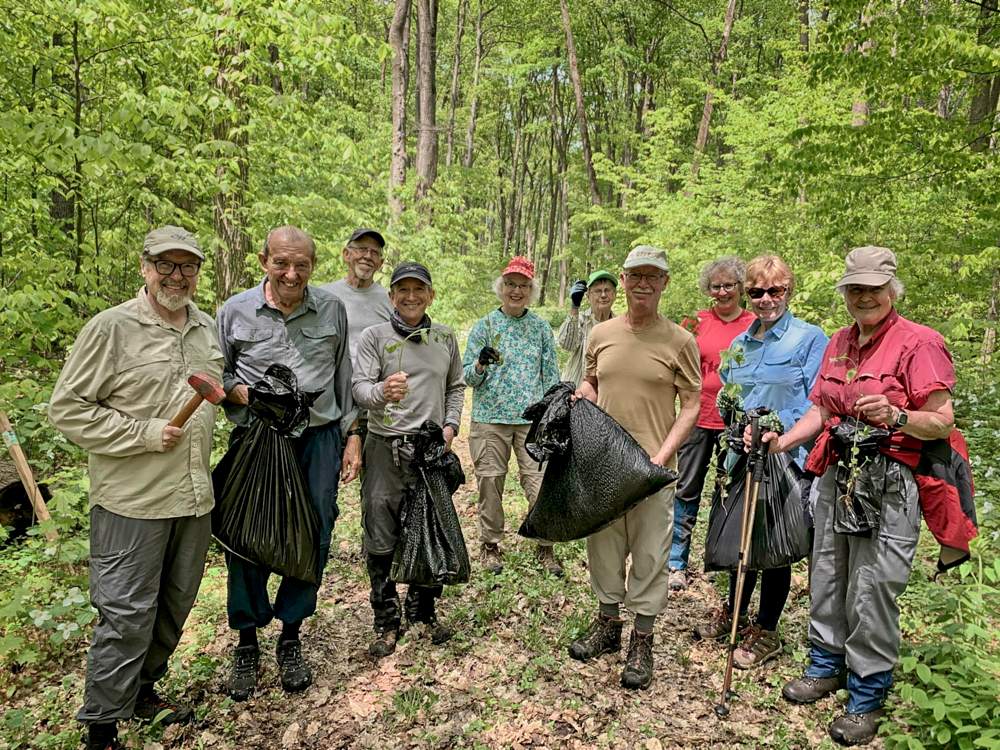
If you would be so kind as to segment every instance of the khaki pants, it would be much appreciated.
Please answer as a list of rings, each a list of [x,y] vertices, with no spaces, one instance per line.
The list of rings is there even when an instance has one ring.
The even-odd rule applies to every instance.
[[[482,423],[473,421],[471,427],[469,442],[478,484],[481,540],[482,544],[498,544],[503,538],[505,520],[502,504],[502,496],[512,448],[518,464],[519,478],[530,508],[537,499],[543,476],[536,461],[525,451],[525,440],[531,425],[517,425]],[[551,543],[539,542],[540,546],[551,546]]]
[[[635,615],[656,616],[663,609],[668,591],[668,578],[667,567],[672,535],[672,516],[674,504],[674,486],[670,486],[648,497],[610,526],[588,537],[587,548],[592,588],[602,604],[622,604]],[[631,554],[632,562],[626,580],[626,558]]]

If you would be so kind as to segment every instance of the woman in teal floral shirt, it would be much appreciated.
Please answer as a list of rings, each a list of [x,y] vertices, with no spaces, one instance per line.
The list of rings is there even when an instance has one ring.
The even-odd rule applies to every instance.
[[[518,256],[513,258],[494,284],[494,289],[502,304],[475,323],[469,335],[463,364],[466,383],[474,389],[470,446],[478,482],[482,556],[485,567],[498,574],[503,568],[500,544],[504,529],[502,497],[509,459],[512,447],[518,463],[520,481],[530,506],[536,501],[543,476],[537,464],[524,449],[530,422],[522,417],[523,409],[541,399],[545,391],[560,380],[553,333],[548,323],[526,308],[538,299],[539,290],[534,277],[534,265],[526,258]],[[563,572],[553,553],[551,543],[540,542],[537,555],[546,571],[558,576]]]

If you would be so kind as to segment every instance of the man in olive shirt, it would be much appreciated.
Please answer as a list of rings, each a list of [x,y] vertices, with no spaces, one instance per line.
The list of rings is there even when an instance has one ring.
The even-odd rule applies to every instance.
[[[586,374],[576,394],[598,404],[634,437],[656,465],[676,467],[676,454],[693,427],[698,415],[701,383],[699,350],[692,335],[658,313],[658,303],[670,279],[665,252],[642,244],[630,252],[623,265],[621,280],[629,306],[625,315],[599,324],[592,329],[586,355]],[[673,485],[643,500],[614,524],[588,537],[587,544],[592,587],[599,601],[599,612],[586,635],[570,644],[570,657],[583,660],[620,650],[623,623],[620,610],[622,603],[636,615],[621,684],[628,689],[647,689],[652,680],[652,648],[654,620],[664,606],[668,591],[667,563],[672,533]],[[631,554],[631,566],[626,580],[626,558]],[[680,414],[675,413],[675,398],[680,400]]]
[[[182,228],[167,226],[151,231],[145,238],[139,266],[146,285],[134,299],[98,314],[83,327],[57,381],[48,409],[51,421],[67,438],[89,452],[91,536],[90,551],[90,597],[99,614],[88,656],[84,703],[77,717],[88,725],[87,750],[117,749],[117,721],[133,717],[150,720],[167,710],[161,722],[173,723],[191,720],[192,710],[167,704],[155,693],[154,683],[164,676],[199,587],[211,533],[211,512],[214,502],[209,463],[216,409],[205,401],[182,429],[167,424],[193,395],[186,378],[198,370],[220,379],[223,366],[213,320],[192,303],[204,255],[195,237]]]

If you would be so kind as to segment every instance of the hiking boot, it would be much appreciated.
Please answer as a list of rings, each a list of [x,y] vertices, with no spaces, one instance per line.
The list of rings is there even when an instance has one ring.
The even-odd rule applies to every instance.
[[[481,548],[481,560],[486,570],[495,575],[501,573],[503,569],[502,553],[498,544],[488,544],[484,543]]]
[[[427,589],[421,590],[411,585],[404,601],[404,611],[407,621],[412,624],[421,623],[426,625],[430,634],[432,643],[436,645],[440,645],[450,640],[453,636],[453,630],[440,623],[436,616],[436,596]]]
[[[668,586],[670,591],[680,592],[686,590],[688,586],[688,581],[686,571],[681,569],[669,569]]]
[[[117,741],[117,726],[115,722],[109,723],[96,723],[88,725],[87,737],[85,743],[85,750],[122,750],[123,746]]]
[[[884,714],[884,710],[880,708],[866,713],[855,714],[847,713],[837,718],[830,724],[829,731],[830,736],[839,744],[849,746],[867,744],[877,735],[878,725]]]
[[[399,624],[393,624],[385,627],[376,628],[374,640],[369,645],[368,651],[371,656],[377,659],[388,656],[395,651],[397,641],[399,637]]]
[[[571,658],[582,661],[586,661],[606,653],[615,653],[621,651],[621,633],[624,622],[621,618],[609,618],[599,613],[586,632],[569,646],[569,654]]]
[[[162,726],[167,726],[175,724],[185,724],[191,722],[195,715],[191,708],[166,701],[158,695],[152,684],[140,688],[133,712],[133,717],[141,721],[153,722],[159,714],[164,714],[158,723]]]
[[[229,680],[227,686],[227,692],[232,699],[238,702],[245,701],[254,694],[259,673],[259,664],[260,654],[258,646],[254,645],[247,645],[234,648],[233,659]]]
[[[653,633],[643,633],[633,628],[625,664],[621,677],[621,685],[627,689],[635,690],[640,689],[645,690],[650,686],[653,674],[653,655],[652,651],[653,639]]]
[[[564,574],[564,570],[556,557],[552,546],[538,546],[536,552],[536,559],[543,569],[548,573],[558,578],[562,578]]]
[[[312,673],[303,656],[301,642],[298,638],[279,642],[276,647],[276,658],[280,671],[280,680],[282,689],[286,692],[299,692],[306,689],[312,682]]]
[[[696,640],[712,640],[721,639],[730,635],[732,624],[730,614],[724,608],[720,607],[713,610],[708,621],[695,626],[693,633]],[[738,622],[738,627],[742,629],[749,625],[749,621],[747,615],[741,615]]]
[[[804,676],[792,680],[785,684],[782,690],[783,697],[790,702],[799,703],[813,703],[828,695],[846,687],[847,681],[846,673],[842,673],[836,676],[823,678]]]
[[[756,625],[752,625],[744,634],[739,647],[735,650],[733,658],[734,666],[740,669],[750,669],[761,664],[778,655],[782,649],[782,643],[775,630],[765,630]]]

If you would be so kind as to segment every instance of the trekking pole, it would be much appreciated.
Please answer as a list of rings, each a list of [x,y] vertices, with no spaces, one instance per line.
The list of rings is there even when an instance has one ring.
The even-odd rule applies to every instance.
[[[758,409],[746,413],[750,419],[751,435],[751,445],[748,457],[747,476],[741,525],[740,544],[737,562],[735,592],[731,615],[732,620],[724,681],[719,702],[714,709],[719,719],[729,716],[729,701],[735,696],[731,689],[739,617],[747,571],[754,519],[764,464],[759,419],[768,410]]]

